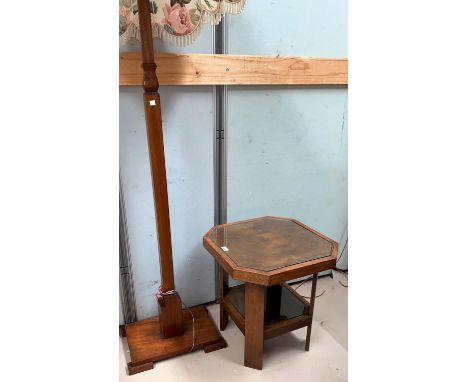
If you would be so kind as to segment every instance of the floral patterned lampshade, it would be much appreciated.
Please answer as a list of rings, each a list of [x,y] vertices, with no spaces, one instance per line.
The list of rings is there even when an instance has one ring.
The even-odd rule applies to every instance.
[[[153,37],[157,37],[170,42],[178,46],[185,46],[191,44],[200,33],[203,25],[208,24],[215,25],[219,23],[223,14],[227,13],[236,14],[241,12],[245,5],[246,0],[149,0],[150,4]],[[119,0],[119,25],[120,43],[123,44],[133,37],[139,39],[139,24],[137,0]]]

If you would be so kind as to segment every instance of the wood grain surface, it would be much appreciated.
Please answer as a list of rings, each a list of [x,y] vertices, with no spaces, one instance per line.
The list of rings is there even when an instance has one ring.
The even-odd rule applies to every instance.
[[[156,53],[155,58],[157,66],[157,74],[160,85],[346,85],[348,81],[348,60],[344,58],[324,58],[285,56],[220,55],[210,54],[180,54]],[[120,52],[119,57],[120,72],[119,81],[121,86],[142,84],[143,76],[141,52]]]

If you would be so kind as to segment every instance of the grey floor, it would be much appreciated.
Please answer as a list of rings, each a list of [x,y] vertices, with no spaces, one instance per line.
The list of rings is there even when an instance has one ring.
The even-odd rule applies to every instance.
[[[242,334],[231,320],[222,334],[228,344],[227,348],[206,354],[202,350],[157,363],[153,370],[131,376],[127,375],[126,364],[129,360],[126,339],[120,339],[120,381],[130,381],[134,382],[162,380],[166,382],[177,381],[214,381],[218,380],[238,382],[246,381],[282,381],[289,380],[326,382],[331,381],[347,381],[348,368],[347,363],[348,346],[347,333],[347,287],[347,278],[342,274],[335,272],[333,278],[327,276],[319,278],[317,288],[317,295],[312,330],[310,352],[304,351],[306,327],[265,342],[263,365],[263,370],[259,371],[243,366],[244,338]],[[218,325],[219,305],[213,304],[207,308]],[[307,282],[298,288],[299,293],[310,296],[311,283]]]

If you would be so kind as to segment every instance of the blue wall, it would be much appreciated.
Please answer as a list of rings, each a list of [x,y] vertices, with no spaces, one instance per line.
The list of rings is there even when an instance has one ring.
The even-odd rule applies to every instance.
[[[342,248],[346,239],[347,227],[347,87],[340,87],[230,86],[228,93],[228,219],[232,221],[263,215],[274,215],[294,217],[340,242]],[[249,1],[243,15],[228,18],[228,46],[230,54],[292,55],[326,57],[347,57],[347,4],[346,0],[289,2],[257,0]],[[347,267],[347,251],[339,264]]]

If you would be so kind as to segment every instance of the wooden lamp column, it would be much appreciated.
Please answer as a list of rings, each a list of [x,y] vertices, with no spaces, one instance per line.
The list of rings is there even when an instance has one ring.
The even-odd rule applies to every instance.
[[[159,86],[154,58],[149,2],[148,0],[138,0],[139,15],[143,62],[142,66],[143,72],[144,103],[151,171],[154,202],[157,225],[157,230],[159,249],[161,277],[161,289],[162,293],[158,298],[160,317],[161,337],[168,338],[179,335],[183,332],[182,319],[182,307],[181,300],[175,289],[173,265],[167,185],[162,125],[160,96],[158,92]]]
[[[182,302],[180,296],[175,290],[168,197],[165,163],[160,97],[158,91],[159,87],[154,59],[153,44],[149,0],[138,0],[141,42],[142,43],[144,103],[154,202],[156,216],[161,276],[161,292],[158,296],[158,302],[160,315],[125,325],[123,333],[127,338],[131,360],[128,364],[128,371],[130,375],[152,369],[154,362],[172,357],[202,348],[207,353],[228,346],[204,306],[199,306],[189,309],[182,309]]]

